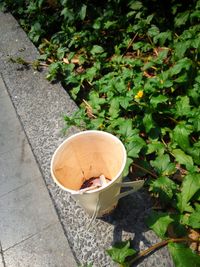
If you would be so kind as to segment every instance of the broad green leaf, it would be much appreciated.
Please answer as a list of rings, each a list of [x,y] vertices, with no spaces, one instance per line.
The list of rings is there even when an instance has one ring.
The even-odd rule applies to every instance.
[[[152,77],[154,78],[150,78],[145,82],[144,87],[145,94],[146,93],[155,93],[157,92],[158,78]]]
[[[150,24],[153,18],[154,18],[154,14],[150,14],[152,15],[147,16],[146,21],[147,24]]]
[[[45,31],[43,29],[40,23],[38,21],[36,22],[32,25],[30,30],[28,34],[29,38],[34,42],[37,43],[42,35],[42,33],[43,35]]]
[[[183,199],[184,198],[182,194],[181,193],[177,193],[177,201],[176,208],[177,208],[179,209],[181,213],[185,211],[188,212],[192,212],[194,211],[193,207],[192,207],[190,202],[185,203]]]
[[[188,58],[184,57],[186,58],[183,58],[176,62],[174,66],[172,68],[171,66],[170,72],[171,76],[173,76],[178,74],[183,70],[181,69],[189,70],[190,66],[191,68],[192,61]]]
[[[92,108],[92,112],[97,115],[99,115],[99,111],[100,112],[102,108],[101,109],[101,105],[105,103],[106,100],[103,98],[99,97],[99,94],[97,92],[93,91],[90,95],[89,101],[88,102]]]
[[[196,10],[200,9],[200,0],[198,0],[196,3],[196,8],[195,6]]]
[[[117,21],[106,21],[104,24],[104,28],[107,29],[111,28],[111,27],[116,25],[117,23]]]
[[[185,73],[184,74],[179,76],[179,77],[174,80],[176,83],[183,83],[187,82],[188,75]]]
[[[185,151],[189,148],[190,148],[189,134],[190,135],[192,131],[189,127],[186,126],[188,125],[183,124],[178,124],[174,129],[172,132],[173,138],[173,139],[179,146],[181,148]]]
[[[142,8],[143,7],[142,2],[138,1],[131,1],[130,8],[133,10],[138,10]]]
[[[150,144],[149,142],[148,144],[147,148],[148,146],[147,154],[150,154],[155,152],[155,153],[159,156],[163,155],[165,150],[165,146],[159,141],[155,140],[150,140]]]
[[[200,204],[196,203],[194,203],[195,209],[197,212],[200,212]],[[199,200],[199,199],[198,198],[198,200]]]
[[[95,107],[95,106],[104,104],[106,100],[105,99],[100,97],[99,95],[100,94],[94,91],[92,92],[91,92],[89,100],[90,100],[91,104],[91,105]]]
[[[128,157],[127,158],[127,159],[125,167],[123,171],[123,177],[125,177],[129,174],[129,170],[131,165],[133,161],[134,160]]]
[[[91,122],[90,121],[92,127],[91,128],[96,130],[100,130],[98,129],[102,130],[104,119],[102,118],[94,118],[96,119],[92,119]]]
[[[183,58],[188,48],[189,49],[191,45],[191,40],[185,40],[187,41],[182,41],[174,44],[175,51],[175,55],[180,59]]]
[[[112,119],[115,118],[117,118],[119,115],[120,110],[119,105],[120,100],[119,97],[114,97],[116,98],[112,98],[112,100],[110,102],[109,114]]]
[[[60,61],[63,57],[64,57],[66,52],[66,48],[62,47],[59,47],[57,50],[57,56]]]
[[[179,27],[185,24],[187,21],[189,17],[190,11],[189,10],[182,13],[180,13],[176,16],[174,20],[175,22],[175,26],[178,27]]]
[[[98,45],[94,45],[91,50],[91,52],[90,50],[91,54],[95,55],[96,54],[100,54],[104,52],[104,51],[103,47],[102,47]]]
[[[177,187],[176,183],[172,181],[172,180],[167,177],[163,176],[160,177],[154,180],[151,180],[150,185],[150,191],[154,193],[159,194],[159,196],[162,202],[165,203],[165,204],[170,202],[173,196],[177,189]]]
[[[133,158],[137,158],[139,153],[144,146],[145,145],[146,145],[145,141],[140,137],[137,135],[135,135],[131,137],[131,142],[128,142],[126,146],[127,153],[129,157]]]
[[[134,133],[133,130],[132,120],[130,119],[125,119],[127,120],[123,120],[120,125],[119,128],[118,133],[124,137],[126,138],[130,136]]]
[[[46,76],[48,80],[52,81],[56,80],[58,72],[59,72],[61,66],[61,62],[53,62],[49,67],[48,71],[48,75]]]
[[[96,31],[97,30],[101,28],[101,22],[98,18],[97,21],[96,19],[93,25],[93,27]]]
[[[77,94],[78,94],[81,88],[79,84],[78,86],[73,88],[70,92],[71,95],[73,99],[76,99],[77,98]]]
[[[188,225],[192,227],[193,228],[200,229],[200,211],[194,211],[190,216],[188,221]]]
[[[193,46],[193,48],[198,49],[200,46],[199,34],[198,36],[197,34],[197,38],[192,39],[191,42],[191,46]],[[200,12],[199,10],[199,14],[200,16]]]
[[[157,62],[163,62],[163,59],[164,61],[167,57],[169,53],[169,49],[168,48],[164,48],[164,49],[160,51],[157,58],[159,61]]]
[[[83,20],[85,19],[86,15],[87,6],[84,4],[83,4],[79,12],[80,19]]]
[[[124,93],[127,87],[124,81],[124,80],[119,78],[119,79],[116,80],[113,85],[114,85],[115,90],[117,90],[120,94]]]
[[[168,99],[168,97],[164,95],[160,95],[156,97],[152,97],[150,101],[150,102],[154,108],[156,108],[158,104],[162,103],[166,103],[166,102]]]
[[[175,170],[175,164],[173,163],[171,163],[170,158],[168,154],[163,154],[165,155],[158,156],[154,161],[150,161],[152,167],[154,167],[158,173],[164,175],[168,175],[172,174]]]
[[[72,22],[74,19],[74,15],[73,10],[66,7],[63,9],[62,9],[61,13],[61,17],[63,15],[65,20],[69,21],[67,22]]]
[[[187,153],[191,156],[192,156],[193,160],[196,164],[200,165],[200,141],[195,143],[194,142],[193,146],[187,149]]]
[[[193,88],[189,89],[188,92],[188,96],[190,96],[196,105],[197,106],[199,106],[199,94],[200,82],[199,84],[198,82],[194,84]]]
[[[85,79],[91,82],[93,81],[96,75],[97,71],[98,70],[94,67],[92,67],[86,70],[88,71],[85,73]]]
[[[172,153],[174,156],[176,161],[180,164],[181,164],[185,165],[188,170],[192,168],[193,164],[193,160],[191,156],[187,155],[180,149],[174,149],[172,152]]]
[[[164,239],[168,228],[169,224],[173,222],[173,219],[166,213],[161,212],[157,212],[153,211],[146,221],[149,228],[153,230],[160,238]]]
[[[147,70],[153,67],[155,64],[153,61],[148,61],[148,62],[144,64],[143,69],[143,70]],[[135,48],[135,50],[139,49],[135,46],[132,48]],[[140,47],[139,46],[139,48],[140,48]]]
[[[127,18],[132,17],[136,14],[137,11],[131,10],[133,11],[131,11],[126,14]],[[132,31],[130,30],[134,28],[133,27],[131,24],[128,28],[128,31]],[[116,50],[115,51],[116,53]],[[117,54],[118,54],[118,53],[117,52]]]
[[[187,247],[183,244],[173,243],[169,243],[168,246],[168,248],[172,257],[176,267],[199,267],[200,265],[200,256],[198,255],[189,248]]]
[[[197,110],[197,108],[193,108],[191,115],[191,117],[188,121],[193,124],[194,127],[194,131],[199,132],[200,130],[200,111],[199,107]]]
[[[183,182],[182,181],[181,193],[177,195],[178,197],[178,201],[177,205],[178,209],[182,212],[188,208],[188,203],[197,191],[200,190],[200,174],[198,173],[192,173],[194,174],[189,174],[185,176]]]
[[[160,33],[159,28],[157,26],[153,25],[148,29],[148,35],[151,37],[153,37]]]
[[[144,118],[143,119],[143,123],[145,127],[146,132],[149,133],[152,128],[154,128],[154,122],[152,116],[152,114],[145,114]]]
[[[165,32],[161,32],[154,36],[153,40],[156,44],[159,40],[159,44],[162,46],[165,44],[166,40],[171,40],[172,38],[172,32],[169,30]]]
[[[130,242],[129,241],[123,242],[117,244],[110,249],[107,250],[107,252],[109,255],[113,260],[114,261],[121,264],[125,263],[127,257],[130,256],[132,256],[137,253],[136,252],[134,249],[130,248]]]
[[[178,116],[189,116],[189,115],[191,111],[191,107],[189,101],[189,97],[187,96],[181,96],[183,97],[178,97],[177,100],[176,105],[175,109],[176,107],[175,115]]]
[[[127,109],[129,107],[130,101],[130,97],[122,97],[124,96],[120,97],[120,106],[124,108],[125,109]]]
[[[184,225],[188,225],[189,217],[190,213],[184,213],[186,214],[181,214],[179,215],[180,219],[180,223]]]

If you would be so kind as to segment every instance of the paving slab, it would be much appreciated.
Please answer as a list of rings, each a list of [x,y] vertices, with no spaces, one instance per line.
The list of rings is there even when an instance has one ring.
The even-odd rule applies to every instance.
[[[44,185],[40,183],[42,177],[40,177],[34,181],[27,184],[7,194],[0,198],[1,221],[0,228],[0,237],[3,251],[14,245],[18,243],[41,230],[51,224],[54,224],[57,220],[56,216],[52,216],[54,213],[53,207],[50,202],[46,195],[47,192],[44,191]]]
[[[0,267],[5,267],[3,263],[3,260],[1,252],[0,254]]]
[[[15,148],[19,146],[24,142],[24,138],[25,136],[20,124],[18,122],[16,114],[14,111],[12,104],[8,96],[9,95],[4,94],[4,95],[0,97],[0,115],[1,113],[0,120],[1,129],[0,132],[0,154],[6,152],[11,151]],[[0,78],[1,83],[0,82],[0,92],[3,91],[1,85],[2,83],[2,79]]]
[[[3,82],[2,77],[0,77],[1,78],[0,81],[0,98],[4,96],[7,96],[8,94],[8,93]]]
[[[64,247],[62,243],[55,242],[55,241],[62,231],[60,223],[59,223],[49,226],[41,232],[38,233],[15,246],[9,249],[4,252],[4,258],[6,266],[13,267],[69,267],[74,266],[72,261],[71,264],[67,256],[67,252]],[[48,255],[54,255],[51,257]]]
[[[24,185],[34,180],[40,176],[41,175],[39,169],[35,167],[35,162],[32,161],[32,152],[29,145],[23,138],[24,142],[21,145],[17,147],[12,149],[11,151],[3,153],[2,155],[0,152],[0,168],[1,172],[0,187],[0,197],[7,194],[7,193],[12,191],[23,186]]]
[[[60,84],[52,84],[45,80],[46,70],[42,72],[36,72],[32,69],[25,69],[16,64],[12,64],[9,60],[10,56],[19,56],[26,60],[35,60],[38,55],[38,51],[28,39],[26,35],[19,27],[17,23],[10,14],[0,14],[0,45],[2,54],[1,59],[0,70],[19,117],[22,123],[30,144],[40,166],[46,183],[72,250],[78,262],[82,264],[92,263],[94,267],[112,267],[117,266],[104,251],[116,241],[132,239],[134,248],[139,249],[143,249],[155,243],[159,240],[153,232],[147,229],[144,222],[145,218],[149,213],[151,209],[151,202],[146,191],[143,190],[121,200],[115,212],[109,216],[95,221],[89,230],[86,229],[90,219],[80,207],[73,201],[68,193],[61,190],[52,180],[50,173],[50,163],[53,152],[64,139],[77,131],[77,129],[72,128],[65,137],[61,134],[61,130],[64,126],[62,115],[65,114],[71,115],[77,107]],[[164,266],[171,267],[173,264],[166,248],[162,248],[135,266],[141,267]],[[11,30],[12,34],[5,34]],[[5,46],[7,42],[10,46]]]

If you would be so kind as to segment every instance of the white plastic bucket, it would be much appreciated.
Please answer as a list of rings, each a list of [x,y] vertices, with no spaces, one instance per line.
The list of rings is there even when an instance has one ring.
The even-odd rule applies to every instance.
[[[54,180],[62,189],[70,193],[72,196],[85,211],[91,216],[99,217],[113,210],[117,204],[120,198],[137,190],[143,186],[143,181],[132,182],[126,183],[122,183],[122,175],[126,162],[126,151],[124,146],[118,138],[109,133],[101,131],[84,131],[73,135],[65,140],[55,151],[51,163],[51,173]],[[80,188],[84,181],[89,179],[92,177],[98,177],[102,174],[111,181],[104,186],[93,190],[83,192]],[[123,186],[133,187],[133,189],[120,194],[120,188]]]

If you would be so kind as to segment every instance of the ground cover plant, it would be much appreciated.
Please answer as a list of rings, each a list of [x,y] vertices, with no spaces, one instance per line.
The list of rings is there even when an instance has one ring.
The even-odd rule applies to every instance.
[[[39,48],[41,56],[34,66],[38,68],[43,64],[49,67],[47,78],[52,82],[60,80],[80,108],[72,117],[65,116],[66,127],[77,125],[82,129],[95,129],[108,131],[119,137],[126,147],[128,158],[125,174],[137,172],[146,179],[146,184],[155,204],[155,209],[147,220],[147,224],[163,241],[142,252],[137,252],[130,246],[130,242],[123,242],[108,250],[109,255],[117,262],[124,266],[129,266],[137,260],[147,255],[155,249],[167,245],[176,266],[200,266],[200,231],[200,176],[199,172],[200,158],[200,141],[199,137],[200,127],[200,63],[199,59],[200,45],[200,1],[178,0],[163,1],[155,0],[150,1],[144,0],[138,1],[128,0],[86,1],[52,0],[10,1],[0,1],[3,9],[10,9],[19,20],[31,39]],[[23,64],[30,64],[20,59],[14,60]]]

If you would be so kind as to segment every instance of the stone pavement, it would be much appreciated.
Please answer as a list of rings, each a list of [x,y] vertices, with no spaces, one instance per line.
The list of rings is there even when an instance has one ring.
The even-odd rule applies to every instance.
[[[62,267],[67,266],[77,266],[74,259],[48,192],[24,131],[7,92],[5,85],[0,75],[0,171],[0,231],[1,253],[0,267],[4,267],[49,266],[53,267],[58,266]]]
[[[1,246],[0,257],[0,267],[32,267],[53,266],[51,267],[77,266],[63,230],[48,192],[41,173],[32,151],[26,135],[7,91],[3,78],[3,73],[0,76],[0,171],[0,242]],[[1,25],[4,25],[1,18]],[[3,39],[1,34],[1,41]],[[3,47],[1,46],[1,52]]]
[[[45,80],[46,71],[38,72],[30,68],[26,68],[20,65],[12,63],[10,59],[20,57],[27,61],[34,61],[39,54],[37,50],[11,15],[0,13],[0,57],[1,91],[7,89],[17,114],[9,117],[4,123],[9,129],[7,134],[0,124],[0,131],[5,137],[1,143],[2,152],[0,156],[4,155],[3,161],[7,172],[10,171],[13,183],[12,187],[2,176],[2,180],[7,191],[0,199],[0,239],[2,244],[3,258],[3,265],[6,261],[13,259],[14,263],[8,262],[8,267],[22,266],[27,267],[54,266],[73,267],[75,263],[68,246],[68,241],[78,264],[92,263],[94,267],[112,267],[116,266],[105,252],[115,241],[131,239],[135,249],[145,249],[159,240],[154,233],[146,228],[144,221],[151,208],[151,203],[147,193],[143,190],[122,199],[113,214],[104,218],[96,220],[89,230],[86,229],[90,219],[80,207],[71,199],[70,195],[59,188],[53,181],[50,174],[50,163],[53,152],[66,137],[62,135],[61,130],[64,126],[62,116],[66,114],[70,115],[77,107],[59,83],[52,84]],[[143,267],[171,267],[173,264],[166,248],[162,248],[134,266]],[[62,227],[60,225],[42,180],[41,173],[43,177],[50,196],[52,200]],[[57,263],[48,261],[56,261],[58,257],[58,243],[60,244],[59,255],[63,253],[63,262]],[[8,111],[3,111],[0,103],[0,115],[3,121],[7,115]],[[13,141],[19,144],[15,149],[7,151],[7,145],[12,147]],[[21,126],[13,122],[13,116],[21,121]],[[67,137],[78,130],[74,128],[67,132]],[[24,168],[28,173],[27,177],[21,178]],[[36,263],[40,259],[45,260],[43,265]],[[23,167],[19,171],[19,166],[21,161]],[[68,263],[66,259],[71,259],[73,263]],[[38,197],[46,199],[40,202]],[[28,259],[34,263],[28,264]],[[19,209],[14,208],[16,203]],[[16,264],[17,259],[21,265]],[[38,170],[37,163],[41,172],[35,170]],[[33,153],[36,160],[34,162]],[[29,162],[31,157],[33,162]],[[11,160],[16,162],[11,164]],[[30,204],[34,204],[32,209]],[[45,209],[45,214],[41,209]],[[0,267],[2,263],[0,257]]]

